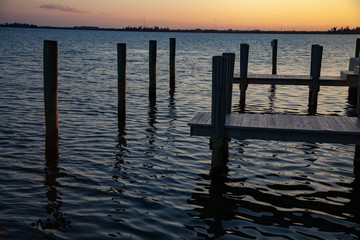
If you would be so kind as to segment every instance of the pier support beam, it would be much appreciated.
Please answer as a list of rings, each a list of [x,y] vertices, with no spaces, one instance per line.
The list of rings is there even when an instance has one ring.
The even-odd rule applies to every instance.
[[[241,113],[245,112],[246,98],[246,92],[248,85],[247,77],[248,71],[248,67],[249,49],[249,45],[247,44],[241,44],[240,47],[240,111]]]
[[[124,43],[118,43],[117,46],[118,67],[118,117],[119,127],[121,126],[125,126],[126,116],[126,44]]]
[[[212,82],[212,113],[211,117],[212,121],[212,157],[210,175],[215,178],[223,176],[227,174],[228,150],[228,140],[225,136],[225,124],[226,114],[231,110],[231,106],[229,106],[229,102],[231,102],[232,89],[228,85],[232,85],[235,55],[226,53],[221,56],[213,57]]]
[[[149,98],[151,101],[155,101],[156,99],[156,65],[157,45],[157,41],[153,40],[150,40],[149,43]]]
[[[277,74],[277,56],[278,40],[276,39],[274,39],[271,44],[272,46],[272,74],[275,75]]]
[[[45,153],[47,161],[53,159],[57,162],[59,150],[58,141],[58,44],[56,41],[52,41],[44,40],[44,53],[43,57],[44,77],[44,98],[45,114],[46,136]]]
[[[310,75],[312,82],[312,83],[309,87],[309,102],[308,109],[309,115],[315,115],[317,111],[318,94],[320,90],[320,82],[319,82],[321,70],[321,66],[323,47],[318,45],[312,45],[311,54],[311,66]]]
[[[360,176],[360,145],[356,145],[355,148],[354,165],[354,172],[359,178]],[[358,121],[360,118],[360,95],[359,93],[358,95],[357,96],[357,111]],[[360,75],[359,73],[358,85],[357,89],[360,94],[360,80]],[[358,39],[358,43],[357,46],[360,47],[360,39]],[[360,62],[359,64],[359,69],[360,67]]]
[[[176,45],[176,38],[170,38],[170,70],[170,90],[172,93],[175,89],[175,68],[176,64],[175,63]]]

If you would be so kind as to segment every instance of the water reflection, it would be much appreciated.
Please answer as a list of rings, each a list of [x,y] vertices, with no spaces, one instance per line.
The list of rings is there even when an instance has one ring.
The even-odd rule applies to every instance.
[[[274,102],[275,104],[276,94],[276,85],[272,84],[269,89],[269,93],[270,93],[268,97],[269,101],[269,113],[271,113],[275,112],[275,106]]]
[[[148,133],[146,137],[148,140],[148,145],[151,151],[149,152],[148,153],[148,154],[153,155],[152,150],[155,149],[155,146],[153,146],[155,143],[156,138],[157,128],[155,125],[155,123],[157,123],[156,119],[157,111],[156,101],[154,100],[149,99],[148,114],[148,122],[149,126],[146,130],[147,134]]]
[[[35,223],[33,225],[44,233],[44,239],[56,239],[55,235],[50,231],[54,230],[58,230],[63,232],[70,228],[70,221],[66,220],[66,215],[61,211],[61,207],[63,203],[62,197],[62,193],[57,189],[64,187],[56,179],[66,176],[64,173],[61,173],[58,167],[58,156],[46,156],[45,179],[44,184],[47,190],[46,196],[48,203],[44,205],[44,209],[45,209],[48,216],[45,220],[40,219]]]
[[[231,235],[248,239],[276,237],[287,239],[319,238],[319,232],[328,232],[330,237],[360,236],[360,231],[355,222],[359,223],[360,207],[358,203],[360,199],[359,194],[359,179],[357,178],[352,185],[352,192],[328,191],[320,192],[299,188],[304,193],[291,195],[291,191],[286,189],[287,185],[278,184],[277,188],[289,191],[289,194],[280,194],[271,190],[271,186],[249,187],[248,178],[232,179],[226,178],[213,180],[209,183],[210,179],[205,175],[201,175],[198,179],[198,186],[187,203],[195,208],[186,213],[195,220],[196,224],[184,226],[195,233],[198,237],[214,239],[224,236],[230,237]],[[350,203],[340,203],[344,201],[328,201],[336,198],[347,199]]]

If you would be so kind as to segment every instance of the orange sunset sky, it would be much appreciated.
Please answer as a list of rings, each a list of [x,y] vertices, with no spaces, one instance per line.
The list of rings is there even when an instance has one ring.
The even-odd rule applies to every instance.
[[[63,26],[67,27],[78,26],[94,26],[116,28],[120,28],[128,26],[167,27],[175,29],[189,29],[200,28],[204,29],[265,30],[327,30],[333,27],[348,27],[352,28],[360,26],[360,0],[61,0],[0,0],[0,23],[7,23],[17,22],[33,24],[41,26]]]

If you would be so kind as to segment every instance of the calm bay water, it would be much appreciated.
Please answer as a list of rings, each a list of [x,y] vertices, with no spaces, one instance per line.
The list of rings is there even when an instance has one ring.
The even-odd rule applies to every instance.
[[[357,239],[360,234],[360,185],[353,173],[354,146],[350,145],[246,140],[232,140],[229,147],[229,174],[224,181],[215,182],[208,178],[211,156],[208,137],[190,137],[188,122],[198,111],[209,111],[211,104],[211,56],[233,51],[237,54],[235,71],[239,73],[239,55],[240,43],[248,43],[250,47],[249,73],[271,73],[271,39],[279,38],[278,63],[278,74],[308,74],[310,66],[310,51],[312,43],[324,46],[322,74],[338,76],[340,70],[347,70],[350,57],[354,55],[356,35],[283,35],[152,33],[20,29],[0,29],[0,239],[244,239]],[[44,127],[42,57],[42,46],[45,39],[59,41],[59,107],[60,153],[57,168],[47,168],[44,151]],[[246,111],[306,114],[308,88],[297,86],[277,86],[274,92],[269,86],[249,85]],[[124,131],[119,131],[117,119],[117,80],[116,45],[119,41],[127,43],[128,54],[127,71],[127,123]],[[322,87],[320,92],[318,114],[353,115],[352,105],[347,101],[347,88]],[[148,102],[148,40],[158,40],[158,87],[156,105]],[[169,95],[168,82],[169,71],[168,43],[170,37],[177,37],[177,53],[176,92]],[[239,92],[236,86],[233,99],[233,112],[238,112]]]

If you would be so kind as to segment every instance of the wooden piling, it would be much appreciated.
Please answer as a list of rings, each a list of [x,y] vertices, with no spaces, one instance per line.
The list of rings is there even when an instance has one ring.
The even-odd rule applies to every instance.
[[[44,96],[45,116],[46,136],[45,153],[47,159],[57,159],[59,151],[58,148],[58,43],[55,41],[51,41],[45,40],[44,43],[43,68],[44,68]]]
[[[360,176],[360,145],[355,145],[355,149],[354,164],[354,171],[355,175]],[[360,94],[358,94],[357,95],[357,113],[358,121],[360,118]],[[357,88],[358,92],[359,93],[360,93],[360,75],[359,73],[358,86]],[[360,39],[356,39],[359,40],[356,42],[360,42]],[[359,66],[360,68],[360,63]]]
[[[277,56],[278,40],[276,39],[275,38],[272,42],[272,74],[277,74]]]
[[[241,44],[240,49],[240,111],[241,113],[245,112],[245,111],[246,91],[248,86],[247,78],[248,70],[248,65],[249,49],[249,45],[247,44]]]
[[[149,43],[149,99],[151,100],[155,100],[156,98],[156,64],[157,46],[157,41],[155,40],[150,40]]]
[[[117,50],[118,70],[118,117],[119,125],[125,125],[126,115],[126,44],[124,43],[118,43],[117,46]]]
[[[318,45],[312,45],[311,54],[311,64],[310,75],[312,82],[312,83],[309,87],[309,100],[308,111],[309,115],[315,115],[317,111],[318,93],[320,90],[320,80],[321,66],[323,47]]]
[[[172,92],[175,88],[175,63],[176,45],[176,38],[170,38],[170,89]]]
[[[227,67],[226,86],[226,114],[230,114],[232,110],[232,99],[233,81],[234,70],[235,58],[235,54],[233,53],[223,53],[223,55],[222,56],[227,58]]]
[[[226,102],[226,88],[227,66],[227,57],[217,56],[213,57],[212,76],[212,91],[213,95],[212,102],[212,158],[210,174],[211,176],[215,177],[224,175],[227,171],[226,167],[228,152],[228,143],[225,137],[225,130]]]
[[[360,38],[357,38],[356,43],[355,56],[356,58],[359,57],[360,53]]]

